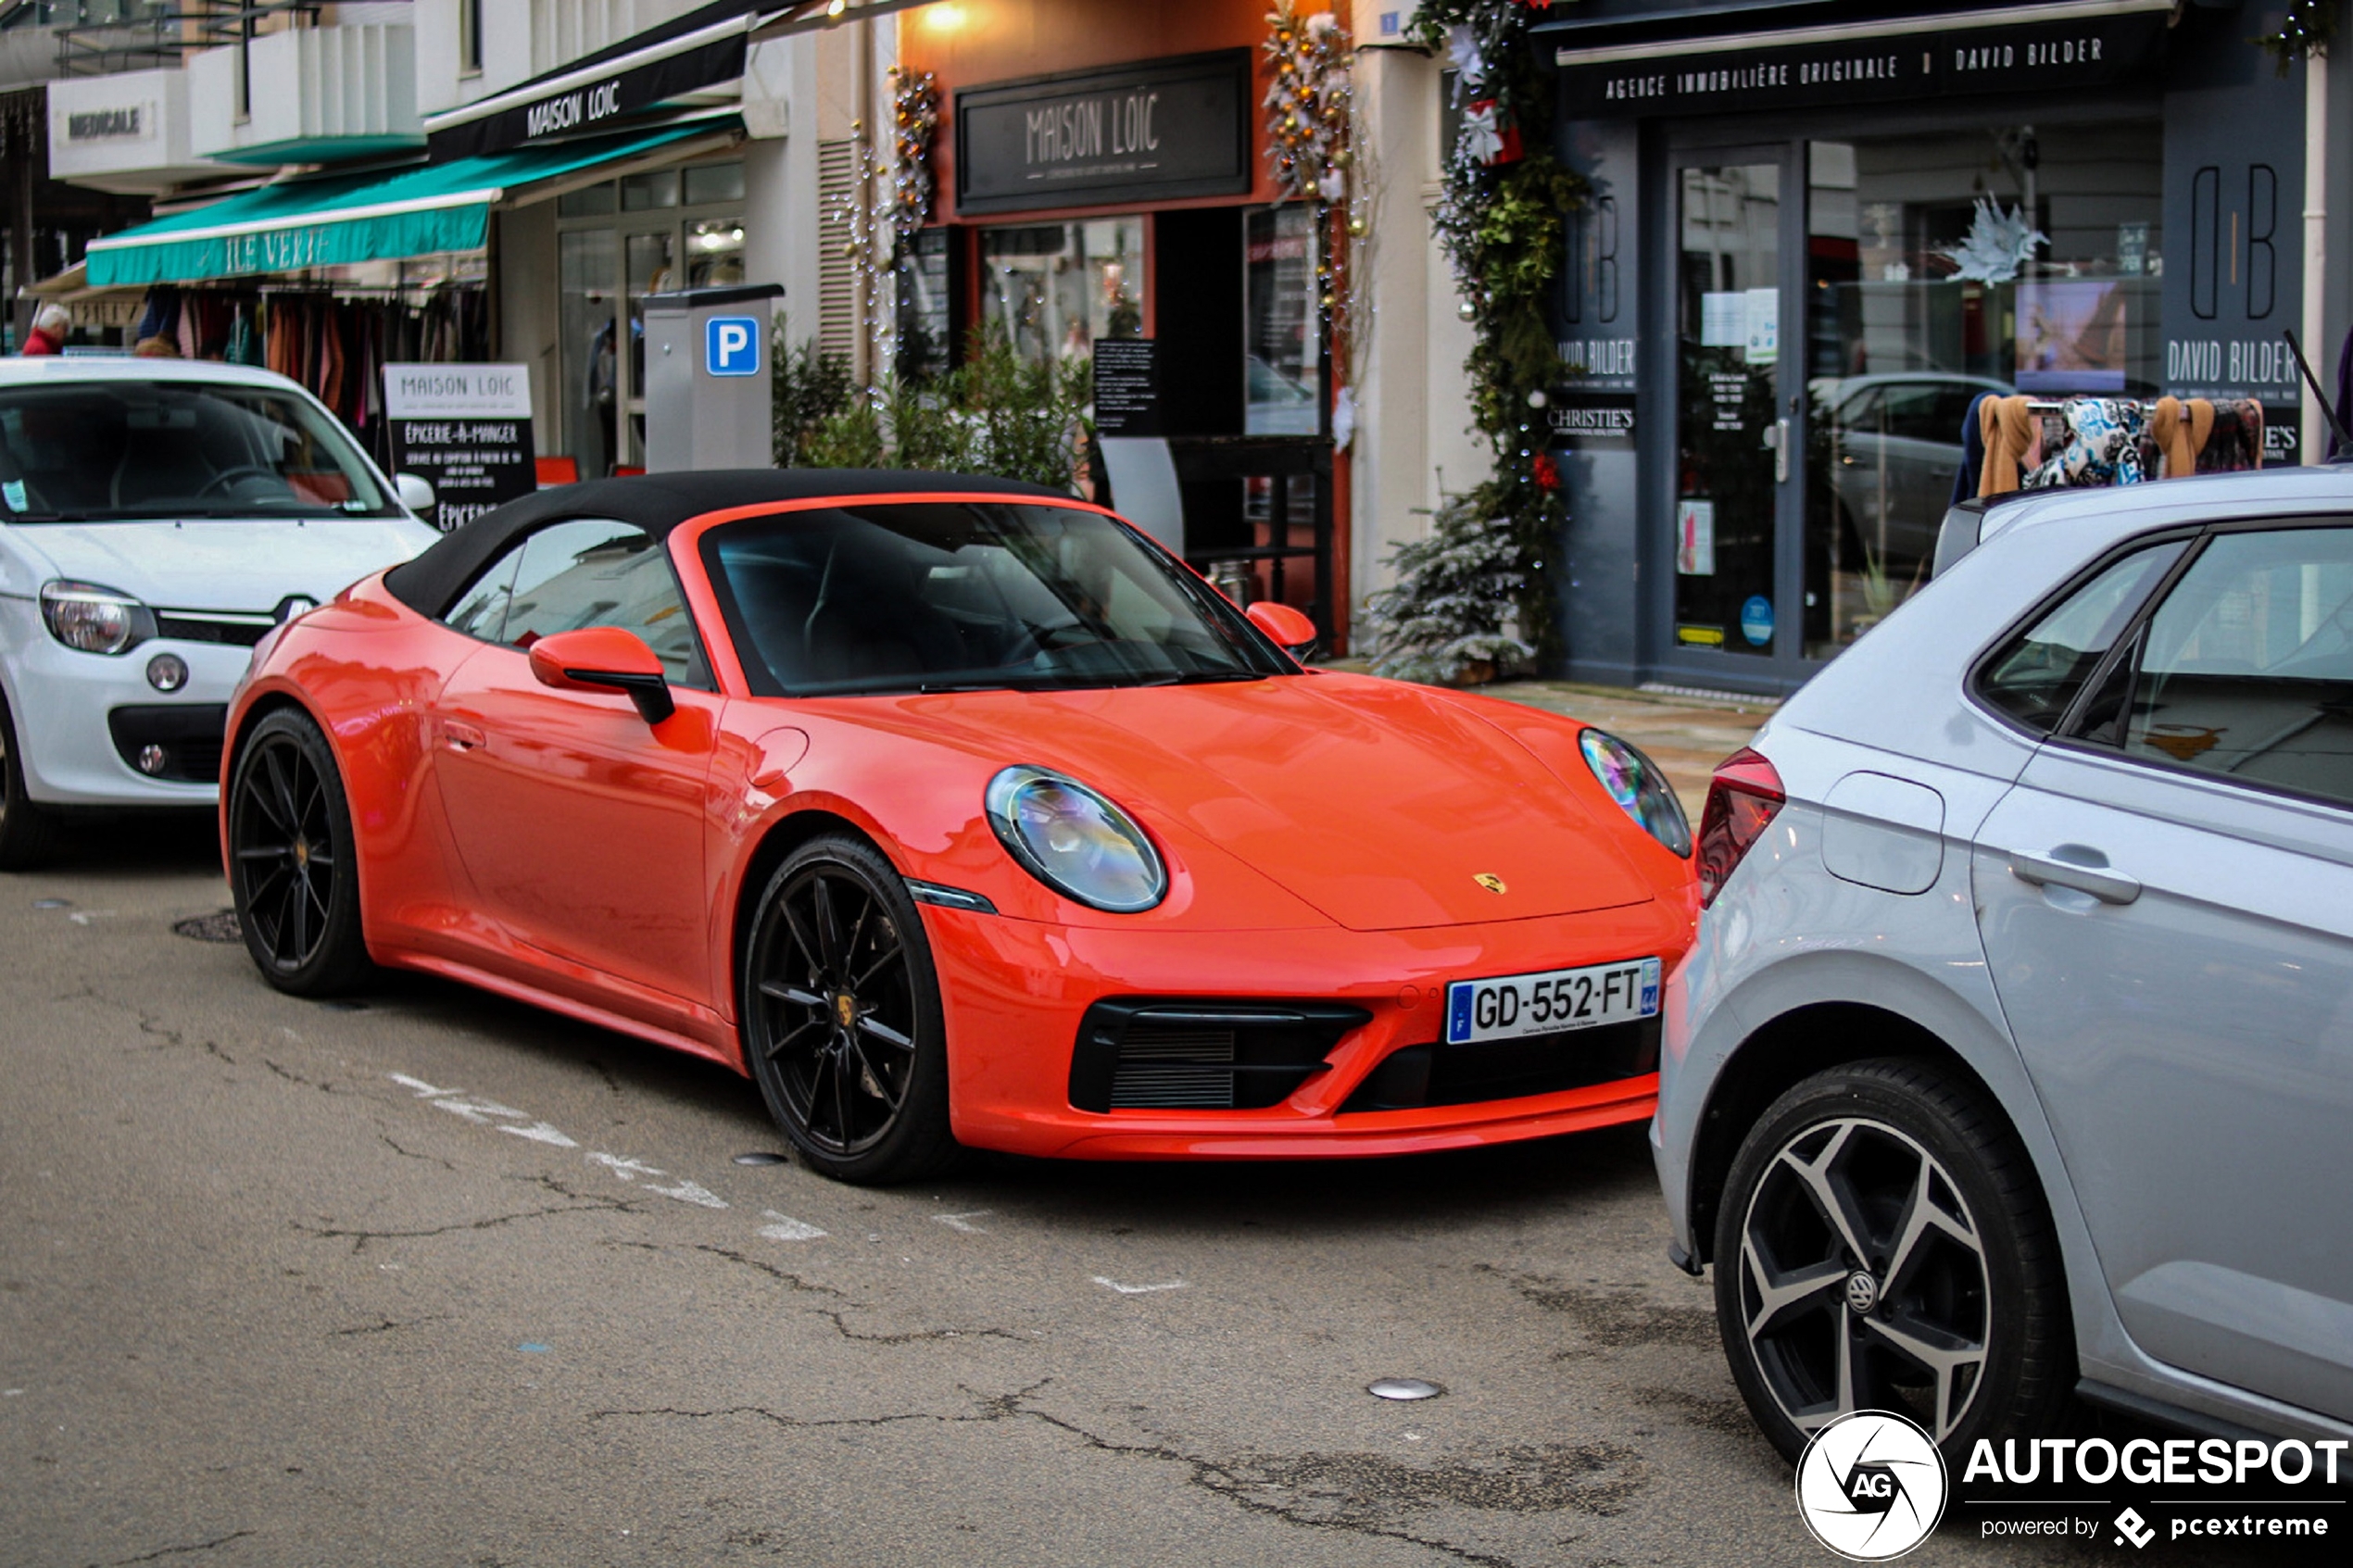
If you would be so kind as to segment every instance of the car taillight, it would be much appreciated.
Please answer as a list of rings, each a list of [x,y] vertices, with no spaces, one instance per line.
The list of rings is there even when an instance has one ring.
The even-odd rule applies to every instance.
[[[1786,800],[1781,781],[1768,758],[1744,747],[1719,764],[1713,776],[1704,809],[1698,845],[1698,869],[1703,909],[1711,904],[1741,860],[1761,836]]]

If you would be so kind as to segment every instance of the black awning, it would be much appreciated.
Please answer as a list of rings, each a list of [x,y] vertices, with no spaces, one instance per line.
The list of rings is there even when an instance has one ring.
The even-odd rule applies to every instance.
[[[1957,0],[1746,0],[1706,9],[1668,5],[1549,21],[1534,29],[1554,46],[1565,115],[1579,118],[1771,109],[2022,91],[2080,91],[2134,80],[2160,58],[2175,0],[2027,0],[2020,4],[1974,6]]]
[[[618,130],[680,96],[706,90],[743,75],[750,31],[774,14],[797,8],[786,0],[714,0],[695,9],[516,86],[459,107],[425,118],[429,157],[434,162],[500,153],[531,143],[583,132]]]

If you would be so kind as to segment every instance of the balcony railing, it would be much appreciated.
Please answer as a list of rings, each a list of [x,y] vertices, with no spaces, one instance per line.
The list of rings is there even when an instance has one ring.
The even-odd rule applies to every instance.
[[[54,33],[59,75],[94,76],[139,69],[178,67],[189,53],[244,43],[286,27],[317,26],[322,6],[319,0],[0,0],[0,31],[39,28]]]

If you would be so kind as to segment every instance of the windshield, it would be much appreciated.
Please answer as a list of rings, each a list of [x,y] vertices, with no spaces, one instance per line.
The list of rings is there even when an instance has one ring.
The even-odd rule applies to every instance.
[[[196,382],[63,381],[0,387],[0,518],[15,523],[150,519],[393,516],[401,515],[340,425],[304,398],[271,387]]]
[[[1014,504],[885,503],[791,512],[716,528],[702,540],[703,557],[754,689],[771,696],[975,689],[1057,689],[1259,679],[1294,669],[1225,598],[1102,515],[1068,508]]]

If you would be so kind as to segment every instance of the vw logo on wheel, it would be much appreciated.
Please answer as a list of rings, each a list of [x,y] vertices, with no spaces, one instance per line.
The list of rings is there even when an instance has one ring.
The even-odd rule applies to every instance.
[[[1884,1562],[1906,1554],[1933,1532],[1946,1503],[1948,1480],[1943,1455],[1922,1428],[1899,1414],[1865,1410],[1838,1418],[1817,1431],[1801,1457],[1796,1472],[1796,1496],[1802,1517],[1816,1539],[1837,1555],[1856,1562]]]

